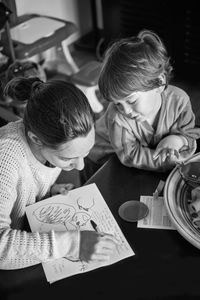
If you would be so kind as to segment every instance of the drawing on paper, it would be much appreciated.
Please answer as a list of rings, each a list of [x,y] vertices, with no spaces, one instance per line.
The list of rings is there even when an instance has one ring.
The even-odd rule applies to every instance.
[[[59,203],[52,203],[50,204],[45,204],[40,206],[33,211],[33,214],[38,221],[43,223],[52,224],[63,224],[67,230],[67,225],[68,223],[73,217],[75,213],[75,208],[72,206],[67,204]]]
[[[95,202],[94,203],[94,198],[90,199],[87,199],[87,201],[84,201],[86,200],[80,197],[77,199],[77,204],[80,210],[83,210],[88,211],[94,206]]]
[[[94,198],[85,200],[80,197],[75,200],[75,202],[79,208],[77,210],[75,206],[64,203],[50,203],[41,205],[34,210],[32,214],[33,214],[38,221],[42,223],[58,225],[63,225],[67,231],[68,230],[73,226],[75,229],[79,229],[87,224],[91,217],[90,209],[94,206]]]
[[[70,204],[62,203],[50,203],[41,205],[35,209],[32,213],[39,222],[51,225],[62,225],[66,228],[64,229],[69,231],[72,226],[76,229],[80,229],[87,224],[87,223],[91,218],[91,214],[89,213],[90,209],[94,206],[94,199],[87,201],[79,197],[75,201],[75,206]],[[71,261],[80,263],[80,272],[84,272],[86,268],[86,263],[79,259],[75,260],[69,257],[63,258]],[[76,204],[77,206],[79,208],[76,208]]]
[[[130,247],[119,227],[112,215],[95,183],[90,185],[81,187],[77,189],[70,191],[67,196],[59,195],[41,201],[27,207],[26,212],[27,216],[32,232],[46,232],[54,228],[56,231],[70,230],[76,228],[80,230],[91,228],[90,219],[97,221],[99,228],[102,228],[109,233],[110,232],[115,236],[119,242],[119,246],[117,246],[117,250],[112,259],[108,261],[109,265],[130,256],[134,255],[134,253]],[[52,282],[80,273],[92,270],[102,266],[101,263],[86,262],[81,260],[76,260],[69,256],[53,261],[42,263],[48,281]]]

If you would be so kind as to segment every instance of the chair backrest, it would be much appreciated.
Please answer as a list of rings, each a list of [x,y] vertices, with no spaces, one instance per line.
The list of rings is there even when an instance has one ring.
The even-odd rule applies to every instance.
[[[0,3],[0,30],[5,29],[6,35],[6,41],[9,46],[10,57],[12,62],[15,60],[15,57],[13,43],[11,39],[9,25],[9,19],[12,12],[3,2],[2,0]],[[1,31],[0,34],[0,40],[2,40],[1,37]],[[0,45],[3,46],[3,45],[4,44]]]
[[[10,12],[11,12],[9,16],[9,23],[11,24],[15,24],[17,21],[17,14],[16,1],[14,0],[4,0],[0,1],[1,2],[7,7],[7,10],[8,8]]]
[[[5,7],[4,3],[0,2],[0,30],[4,27],[8,19],[10,14],[11,14],[11,10],[6,6]]]

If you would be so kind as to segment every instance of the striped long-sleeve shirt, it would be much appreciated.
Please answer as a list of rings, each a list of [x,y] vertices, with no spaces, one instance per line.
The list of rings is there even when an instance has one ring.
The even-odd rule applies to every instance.
[[[183,135],[188,140],[188,148],[181,153],[184,158],[187,158],[195,152],[196,148],[196,139],[200,138],[200,128],[195,128],[195,116],[192,110],[191,103],[188,95],[181,89],[177,87],[169,85],[161,94],[162,101],[156,130],[148,122],[135,119],[127,118],[118,111],[114,103],[110,103],[104,115],[96,122],[96,138],[95,145],[89,155],[89,158],[97,163],[103,162],[111,153],[115,152],[123,164],[129,167],[133,167],[146,169],[163,171],[172,168],[172,163],[162,161],[161,158],[154,160],[153,155],[158,144],[163,138],[169,135]]]

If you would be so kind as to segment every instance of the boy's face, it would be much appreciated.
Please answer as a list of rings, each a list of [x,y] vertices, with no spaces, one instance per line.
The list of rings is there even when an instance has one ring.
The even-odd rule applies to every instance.
[[[151,114],[155,113],[155,111],[158,107],[158,106],[161,102],[161,96],[156,87],[155,89],[148,91],[140,91],[132,93],[130,96],[124,99],[120,100],[115,100],[113,101],[117,107],[120,113],[124,115],[129,118],[141,118],[145,119],[151,116]]]

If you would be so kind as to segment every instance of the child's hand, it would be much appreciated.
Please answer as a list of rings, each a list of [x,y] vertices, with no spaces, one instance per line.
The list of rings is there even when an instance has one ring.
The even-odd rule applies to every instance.
[[[157,146],[157,147],[152,158],[157,159],[159,155],[160,156],[162,157],[162,161],[166,160],[166,158],[172,161],[178,161],[179,157],[179,151],[185,144],[186,146],[187,141],[183,136],[175,135],[169,135],[161,140]]]
[[[85,230],[80,232],[81,236],[80,245],[80,259],[87,262],[90,261],[94,261],[105,262],[109,260],[116,250],[117,244],[120,244],[119,243],[113,235],[104,233],[98,233],[94,231]]]
[[[160,149],[159,153],[155,156],[152,158],[157,159],[159,157],[161,157],[161,159],[164,163],[165,160],[168,160],[168,162],[178,162],[179,160],[180,155],[179,154],[177,150],[172,149],[168,148],[163,148],[165,149]]]
[[[55,195],[60,194],[66,195],[68,192],[68,191],[72,190],[75,186],[71,183],[63,183],[61,184],[54,184],[51,188],[50,192],[51,196]]]

